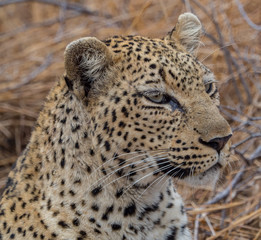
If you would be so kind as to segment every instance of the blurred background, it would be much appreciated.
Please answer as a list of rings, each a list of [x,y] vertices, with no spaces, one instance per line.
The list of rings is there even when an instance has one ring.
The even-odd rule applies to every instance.
[[[204,27],[204,33],[202,39],[203,44],[198,52],[198,58],[214,72],[219,82],[221,101],[220,110],[232,126],[234,134],[232,139],[231,156],[228,166],[216,189],[212,190],[204,189],[185,189],[180,188],[186,197],[186,204],[190,220],[190,227],[194,235],[194,239],[225,239],[242,240],[246,239],[261,240],[261,93],[261,83],[260,79],[261,71],[260,57],[261,49],[261,0],[142,0],[72,0],[68,1],[56,0],[0,0],[0,190],[4,187],[7,175],[17,157],[26,146],[38,115],[47,94],[50,89],[63,73],[63,53],[67,44],[76,39],[87,36],[93,36],[102,39],[115,35],[141,35],[160,38],[173,28],[179,15],[184,12],[192,12],[198,16]]]

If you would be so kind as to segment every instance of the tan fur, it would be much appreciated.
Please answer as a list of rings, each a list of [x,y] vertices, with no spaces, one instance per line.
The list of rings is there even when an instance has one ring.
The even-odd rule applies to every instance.
[[[187,218],[181,196],[177,193],[173,184],[173,179],[183,179],[194,185],[210,184],[214,185],[229,154],[227,142],[231,135],[231,128],[218,111],[219,98],[213,74],[191,54],[198,46],[201,25],[196,16],[189,13],[180,16],[174,32],[163,39],[151,39],[139,36],[117,37],[110,38],[103,42],[95,38],[83,38],[70,43],[65,51],[65,74],[50,92],[44,107],[40,114],[28,145],[9,175],[8,182],[0,203],[0,239],[53,239],[66,240],[70,239],[107,240],[191,240],[191,235],[187,226]]]

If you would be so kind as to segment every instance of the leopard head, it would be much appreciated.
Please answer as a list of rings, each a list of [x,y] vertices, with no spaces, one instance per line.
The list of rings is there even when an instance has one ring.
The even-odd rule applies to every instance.
[[[103,41],[89,37],[77,40],[68,45],[65,52],[65,80],[69,89],[77,97],[83,113],[82,124],[86,126],[89,142],[84,148],[88,149],[87,154],[97,166],[101,166],[102,173],[112,172],[120,178],[142,185],[146,184],[163,175],[186,180],[195,185],[209,184],[213,185],[218,178],[220,171],[226,164],[229,153],[229,146],[228,141],[232,134],[230,126],[219,112],[219,97],[214,74],[193,55],[200,44],[201,24],[198,18],[189,12],[179,16],[178,22],[172,31],[162,39],[151,39],[139,36],[113,37]]]

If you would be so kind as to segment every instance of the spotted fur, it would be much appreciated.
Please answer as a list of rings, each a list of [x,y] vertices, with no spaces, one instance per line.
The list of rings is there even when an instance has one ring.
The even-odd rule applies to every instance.
[[[68,45],[65,52],[65,74],[51,91],[41,112],[29,143],[25,150],[10,173],[0,204],[0,239],[48,239],[131,240],[191,240],[191,235],[187,226],[187,219],[182,199],[173,186],[173,179],[178,178],[195,185],[215,183],[221,167],[225,165],[228,149],[227,142],[231,135],[230,127],[218,110],[218,94],[213,74],[192,55],[198,45],[201,28],[199,20],[193,14],[187,13],[180,16],[176,28],[163,39],[151,39],[139,36],[113,37],[102,42],[95,38],[82,38]]]

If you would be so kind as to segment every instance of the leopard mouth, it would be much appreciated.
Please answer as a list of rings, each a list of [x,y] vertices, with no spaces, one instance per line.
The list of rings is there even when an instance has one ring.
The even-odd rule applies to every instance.
[[[196,168],[194,167],[187,168],[183,168],[180,166],[175,164],[169,160],[165,159],[162,159],[157,161],[158,167],[159,167],[159,171],[165,174],[174,178],[184,179],[184,178],[193,176],[200,175],[203,177],[206,175],[208,175],[210,173],[214,173],[223,168],[222,164],[219,162],[216,163],[202,173],[194,174]]]
[[[203,172],[196,175],[191,176],[191,175],[184,179],[185,183],[192,187],[197,187],[195,188],[201,187],[209,189],[213,189],[218,181],[221,171],[219,170],[223,169],[223,167],[221,163],[217,162],[217,163],[213,165]]]
[[[186,177],[191,176],[192,172],[193,172],[193,168],[183,168],[179,166],[181,165],[176,165],[176,164],[167,159],[162,159],[157,161],[158,167],[160,172],[166,175],[170,176],[174,178],[177,178],[182,179]]]

